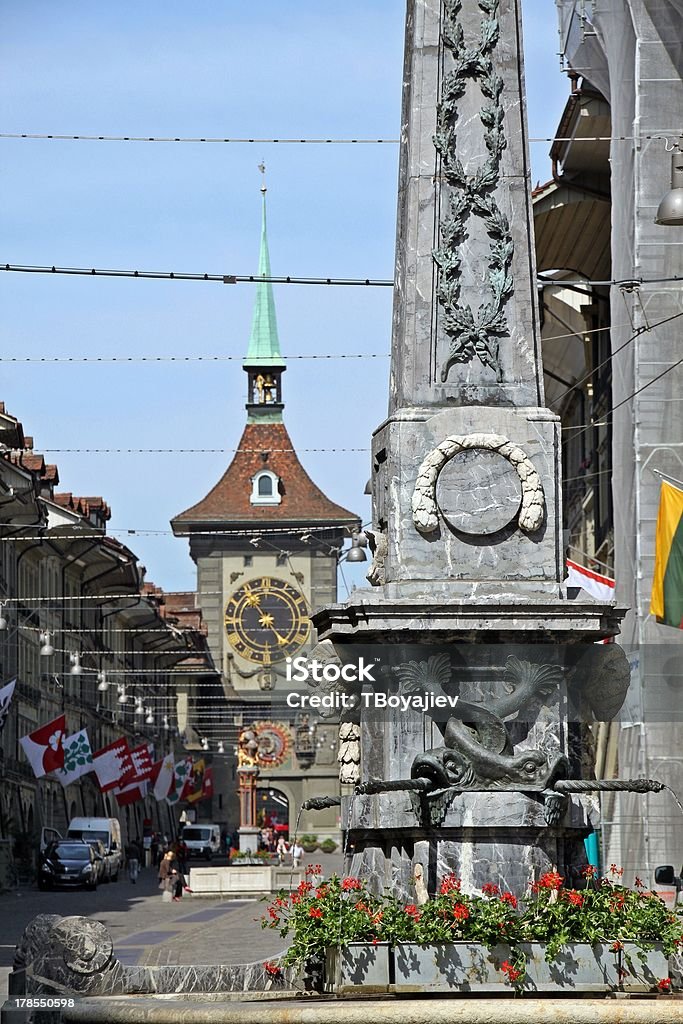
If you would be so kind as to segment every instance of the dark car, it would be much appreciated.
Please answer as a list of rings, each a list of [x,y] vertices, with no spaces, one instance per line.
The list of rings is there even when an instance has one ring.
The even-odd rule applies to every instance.
[[[62,840],[50,844],[41,856],[38,878],[39,889],[45,889],[78,886],[84,886],[89,889],[96,890],[98,881],[98,866],[95,852],[89,844],[83,841],[74,841]]]

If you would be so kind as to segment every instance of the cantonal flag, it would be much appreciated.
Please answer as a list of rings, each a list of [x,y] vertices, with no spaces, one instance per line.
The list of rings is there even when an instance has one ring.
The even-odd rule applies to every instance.
[[[130,805],[144,798],[147,794],[148,783],[145,781],[135,781],[130,785],[119,789],[115,789],[114,793],[118,806],[123,806]]]
[[[611,602],[615,600],[615,581],[610,578],[585,567],[567,558],[567,577],[565,581],[567,586],[580,588],[599,601]]]
[[[63,745],[66,728],[65,715],[63,714],[40,728],[19,739],[21,745],[30,763],[36,777],[41,777],[62,767],[64,763],[64,752]]]
[[[163,800],[169,795],[174,779],[174,754],[171,752],[162,759],[153,765],[151,780],[153,787],[153,793],[157,801]]]
[[[122,736],[93,754],[93,769],[97,777],[100,790],[105,792],[115,788],[125,786],[134,780],[136,774],[127,740]]]
[[[153,757],[154,748],[152,744],[143,744],[131,750],[131,756],[136,772],[136,781],[139,782],[150,779],[154,768]]]
[[[213,770],[211,766],[209,766],[204,770],[202,792],[202,799],[207,799],[213,797]]]
[[[93,756],[86,728],[67,737],[64,741],[64,765],[55,772],[55,776],[65,787],[93,770]]]
[[[189,803],[195,803],[202,799],[203,795],[203,779],[206,766],[203,758],[193,764],[191,772],[179,797]]]
[[[192,772],[192,756],[187,756],[174,764],[174,776],[170,791],[166,799],[169,804],[176,804],[181,798],[186,786],[186,783]]]
[[[683,490],[664,481],[661,486],[660,499],[655,538],[655,557],[654,574],[650,610],[660,623],[683,629]]]

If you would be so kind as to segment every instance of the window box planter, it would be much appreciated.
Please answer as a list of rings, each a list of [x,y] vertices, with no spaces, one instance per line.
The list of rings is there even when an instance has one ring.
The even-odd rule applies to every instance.
[[[330,947],[326,950],[324,991],[340,994],[354,994],[360,991],[371,993],[385,993],[389,991],[390,973],[390,948],[388,943],[351,943],[342,947]]]
[[[509,993],[515,990],[501,970],[503,962],[514,959],[510,946],[500,945],[490,950],[477,943],[460,942],[448,944],[421,945],[413,943],[400,943],[393,947],[383,943],[377,944],[353,943],[339,949],[327,949],[324,989],[341,994],[368,992],[425,993],[452,992]],[[621,953],[612,952],[610,943],[591,945],[578,943],[561,950],[551,963],[545,962],[545,944],[533,943],[516,947],[526,958],[526,973],[521,989],[524,993],[599,993],[609,991],[638,992],[656,991],[658,981],[669,974],[668,962],[660,947],[643,953],[635,944],[627,944]]]

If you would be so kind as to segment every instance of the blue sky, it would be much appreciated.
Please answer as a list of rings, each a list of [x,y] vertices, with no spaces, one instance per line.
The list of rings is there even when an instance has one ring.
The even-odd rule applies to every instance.
[[[115,4],[35,1],[3,6],[0,40],[0,130],[7,132],[273,137],[396,137],[399,125],[404,13],[400,0],[349,0],[344,4],[206,1],[197,6],[174,0],[119,1]],[[206,493],[225,469],[230,454],[76,454],[64,448],[235,448],[244,423],[244,377],[239,360],[247,346],[253,298],[252,286],[1,274],[1,356],[235,355],[235,362],[74,364],[0,362],[0,398],[60,470],[61,490],[104,495],[114,510],[109,530],[131,545],[148,569],[148,578],[168,589],[192,588],[195,574],[185,542],[171,537],[167,521]],[[259,161],[267,163],[271,260],[274,274],[390,278],[393,273],[397,164],[397,146],[182,145],[0,140],[3,187],[0,197],[1,262],[248,274],[256,270],[260,224]],[[285,378],[286,422],[297,448],[364,448],[386,411],[388,359],[346,361],[293,360]],[[392,291],[281,286],[274,291],[284,354],[389,353]],[[530,136],[552,136],[569,89],[558,68],[555,11],[551,0],[524,0]],[[370,505],[362,492],[370,471],[368,453],[301,453],[305,467],[330,497],[367,518]],[[531,145],[535,180],[549,177],[548,143]],[[126,536],[126,530],[168,531],[159,536]],[[346,573],[360,584],[362,565]]]

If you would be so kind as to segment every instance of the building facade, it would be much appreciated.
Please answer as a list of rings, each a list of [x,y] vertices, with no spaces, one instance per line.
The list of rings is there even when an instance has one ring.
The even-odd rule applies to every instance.
[[[649,611],[655,560],[655,532],[662,479],[683,487],[683,419],[680,412],[679,318],[683,315],[683,228],[655,223],[658,205],[671,186],[671,150],[681,134],[679,114],[683,97],[683,12],[679,3],[654,0],[556,0],[562,56],[573,88],[552,149],[553,180],[536,190],[535,213],[539,271],[553,283],[542,287],[547,306],[544,361],[558,379],[550,382],[558,397],[565,435],[564,490],[569,544],[576,544],[579,560],[599,571],[614,568],[617,604],[628,608],[619,641],[631,657],[632,683],[620,722],[597,728],[596,775],[604,777],[651,777],[666,783],[680,797],[683,792],[683,757],[680,750],[681,631],[659,623]],[[603,859],[622,865],[629,880],[636,874],[651,886],[659,863],[679,865],[683,818],[669,791],[657,795],[606,797],[602,802]]]
[[[177,811],[152,797],[120,806],[113,793],[102,793],[92,772],[63,787],[56,773],[36,778],[19,742],[20,738],[64,714],[67,736],[86,729],[93,752],[123,735],[132,747],[152,743],[156,759],[175,749],[181,755],[184,741],[181,731],[190,727],[201,688],[216,678],[199,618],[188,624],[168,609],[163,591],[144,580],[144,570],[131,550],[105,533],[110,511],[104,499],[58,491],[59,471],[34,452],[32,439],[24,435],[22,424],[0,404],[0,687],[17,680],[0,732],[0,846],[6,881],[8,861],[18,862],[29,875],[45,828],[62,834],[73,816],[116,816],[121,822],[123,839],[142,837],[144,826],[172,836],[177,832]],[[186,695],[179,719],[179,694]]]

